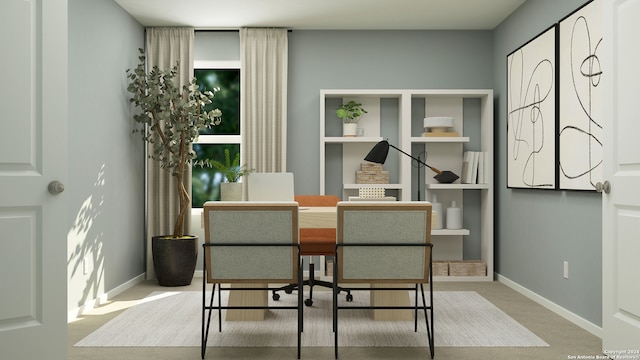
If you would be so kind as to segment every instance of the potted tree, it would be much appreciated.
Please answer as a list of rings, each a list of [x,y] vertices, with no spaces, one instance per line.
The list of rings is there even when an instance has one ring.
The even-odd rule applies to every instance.
[[[343,123],[343,136],[347,137],[351,137],[356,136],[357,130],[357,125],[363,115],[368,112],[362,107],[362,104],[352,100],[347,103],[342,105],[336,109],[336,114],[338,118],[342,119]]]
[[[195,270],[198,247],[197,236],[185,235],[185,219],[191,207],[191,201],[184,179],[184,174],[190,167],[195,154],[192,149],[192,144],[197,138],[201,129],[220,124],[222,113],[218,108],[208,112],[204,111],[204,106],[211,103],[214,93],[210,91],[203,93],[199,91],[194,77],[187,85],[180,87],[176,82],[178,63],[169,69],[160,69],[155,65],[149,72],[145,71],[145,52],[140,48],[139,64],[133,71],[127,70],[127,78],[131,80],[126,89],[132,94],[130,101],[141,111],[132,116],[138,126],[134,129],[134,133],[139,133],[145,142],[153,146],[148,156],[157,162],[175,178],[179,208],[172,234],[160,234],[152,237],[152,244],[154,267],[159,285],[178,286],[190,284]]]
[[[224,175],[226,182],[220,184],[221,194],[221,201],[238,201],[242,200],[242,184],[237,182],[241,177],[250,173],[254,170],[250,169],[247,169],[246,165],[240,165],[240,154],[237,152],[232,162],[229,149],[224,149],[225,157],[225,163],[215,160],[209,160],[210,165]]]

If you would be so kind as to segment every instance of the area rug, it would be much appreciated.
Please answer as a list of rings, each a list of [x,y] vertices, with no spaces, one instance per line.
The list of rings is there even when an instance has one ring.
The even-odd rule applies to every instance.
[[[182,292],[154,292],[74,345],[80,347],[200,347],[202,292]],[[434,295],[435,343],[437,347],[540,347],[548,344],[476,292],[470,291],[435,291]],[[413,321],[373,321],[369,310],[340,310],[339,323],[340,347],[428,347],[424,315],[419,315],[418,332],[414,332]],[[217,330],[217,311],[213,311],[208,346],[241,347],[296,347],[296,312],[292,310],[269,310],[264,321],[222,321],[222,333]],[[315,291],[313,306],[304,308],[304,330],[301,344],[305,347],[330,347],[334,344],[332,328],[331,301],[331,291]],[[350,305],[369,306],[369,292],[354,292],[354,300]],[[295,304],[297,296],[284,294],[276,305]],[[223,304],[227,294],[223,292]]]

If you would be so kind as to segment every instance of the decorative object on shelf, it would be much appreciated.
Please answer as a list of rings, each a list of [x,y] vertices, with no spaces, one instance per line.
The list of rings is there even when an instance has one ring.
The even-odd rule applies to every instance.
[[[415,157],[388,143],[388,140],[382,140],[373,147],[364,159],[364,160],[376,163],[383,164],[386,160],[388,153],[389,147],[392,147],[407,156],[418,162],[418,163],[427,167],[437,174],[434,178],[441,183],[452,183],[460,177],[449,170],[442,171],[425,163],[420,159]]]
[[[451,207],[447,208],[446,217],[446,229],[453,230],[462,229],[462,209],[457,206],[456,201],[452,201]]]
[[[359,198],[368,199],[380,199],[385,197],[385,188],[379,187],[361,187],[363,188],[359,188]]]
[[[336,109],[336,114],[338,118],[342,119],[343,123],[343,137],[353,137],[357,136],[357,132],[358,128],[357,125],[363,115],[368,112],[363,108],[361,103],[356,102],[352,100],[342,105]]]
[[[384,170],[381,163],[361,163],[360,170],[356,170],[356,184],[389,184],[389,172]]]
[[[486,263],[480,260],[461,260],[459,261],[449,261],[448,266],[449,276],[487,276],[487,267]]]
[[[463,157],[461,183],[472,184],[487,184],[489,175],[487,170],[488,158],[488,152],[482,151],[464,151]]]
[[[343,137],[356,137],[357,135],[357,124],[355,123],[343,123]]]
[[[454,121],[453,117],[425,117],[424,120],[424,131],[426,132],[441,133],[445,133],[454,126]]]
[[[442,204],[438,202],[436,193],[435,195],[433,193],[431,205],[432,203],[432,229],[443,229],[444,214],[442,210]]]
[[[438,261],[434,260],[432,264],[432,268],[433,276],[448,276],[449,274],[449,263],[446,261],[440,260]]]
[[[460,135],[455,131],[451,131],[454,125],[454,117],[425,117],[424,120],[424,128],[423,137],[457,137]]]
[[[425,137],[459,137],[459,133],[454,131],[448,131],[446,132],[423,132],[422,136]]]

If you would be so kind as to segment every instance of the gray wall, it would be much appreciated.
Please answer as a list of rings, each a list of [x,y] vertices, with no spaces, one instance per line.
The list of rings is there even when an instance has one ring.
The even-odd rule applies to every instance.
[[[583,4],[585,0],[529,0],[494,30],[494,56],[493,63],[496,124],[496,216],[496,271],[503,276],[597,325],[602,326],[602,256],[601,195],[592,192],[506,189],[506,56],[513,51]],[[569,261],[569,279],[563,279],[563,261]]]
[[[287,169],[295,174],[295,192],[313,194],[319,192],[319,94],[321,89],[426,89],[491,88],[493,84],[492,73],[492,40],[490,31],[295,31],[289,34],[288,146]]]
[[[143,144],[140,138],[131,134],[132,125],[125,70],[138,64],[137,49],[144,46],[144,28],[119,7],[113,0],[69,0],[69,7],[69,161],[69,183],[65,186],[69,196],[68,269],[68,309],[72,310],[144,273],[144,197]]]
[[[296,194],[319,194],[319,125],[320,89],[351,88],[355,89],[424,88],[491,88],[493,81],[490,70],[492,65],[492,40],[490,31],[307,31],[295,30],[289,33],[288,116],[287,171],[294,173]],[[239,60],[239,33],[219,32],[196,32],[195,60]],[[479,236],[472,236],[465,239],[465,258],[480,258]],[[465,205],[479,204],[479,197],[465,198]],[[338,189],[331,192],[341,197],[341,179],[333,182]],[[192,233],[196,235],[201,234],[201,229],[193,228]],[[197,215],[192,218],[192,224],[199,224]],[[386,167],[392,169],[394,165],[387,163]],[[473,228],[479,224],[466,224]]]

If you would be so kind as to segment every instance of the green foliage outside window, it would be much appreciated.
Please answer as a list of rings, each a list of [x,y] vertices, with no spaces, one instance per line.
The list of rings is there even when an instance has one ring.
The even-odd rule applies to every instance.
[[[240,76],[239,69],[197,69],[194,71],[197,84],[202,92],[216,88],[220,89],[211,103],[204,110],[219,108],[223,114],[223,120],[221,124],[214,128],[206,129],[199,134],[204,135],[240,135]]]
[[[214,88],[219,88],[213,103],[208,106],[212,108],[219,108],[223,114],[222,122],[216,127],[200,132],[201,135],[240,135],[240,69],[196,69],[194,75],[201,91],[210,90]],[[202,167],[194,166],[192,170],[192,207],[197,208],[202,207],[205,201],[220,201],[220,183],[224,182],[224,175],[211,167]],[[195,161],[202,160],[215,160],[225,162],[225,148],[232,154],[240,153],[240,144],[205,144],[201,143],[192,145],[196,155]]]

